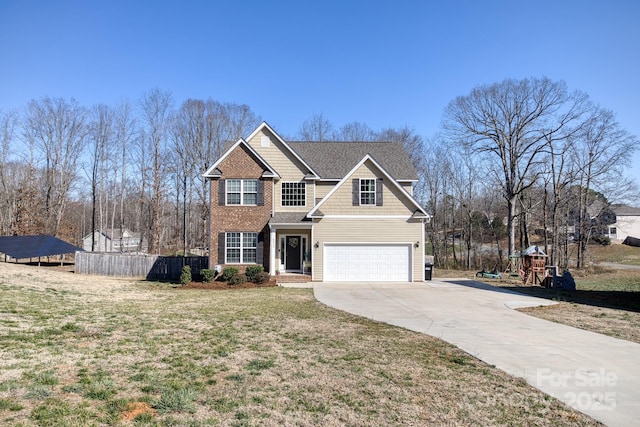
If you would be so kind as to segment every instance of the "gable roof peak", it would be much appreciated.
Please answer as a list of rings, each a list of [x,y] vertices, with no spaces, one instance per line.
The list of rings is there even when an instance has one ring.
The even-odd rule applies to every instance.
[[[320,177],[313,167],[294,150],[266,121],[263,121],[247,138],[246,140],[249,141],[253,138],[260,132],[266,129],[277,139],[279,143],[287,149],[312,175],[314,178],[319,179]]]
[[[368,161],[372,163],[377,170],[385,177],[389,184],[393,186],[405,196],[410,202],[414,206],[415,210],[413,215],[418,218],[417,214],[422,214],[421,218],[430,218],[430,216],[418,202],[386,171],[384,167],[379,164],[370,154],[366,154],[333,188],[321,201],[317,203],[313,209],[307,214],[307,217],[312,218],[318,216],[319,209],[344,183],[348,181],[354,173]]]
[[[232,152],[239,146],[241,145],[246,148],[269,173],[263,176],[279,178],[279,174],[250,146],[243,138],[241,138],[228,148],[223,154],[202,176],[205,178],[213,179],[221,177],[221,173],[218,167],[229,155]]]

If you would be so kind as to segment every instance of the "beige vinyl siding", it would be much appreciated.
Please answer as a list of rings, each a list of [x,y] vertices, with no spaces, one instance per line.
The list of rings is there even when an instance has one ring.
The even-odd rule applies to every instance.
[[[266,129],[263,129],[247,142],[280,176],[280,180],[276,182],[275,189],[275,210],[292,212],[299,211],[308,211],[314,206],[313,181],[306,181],[306,207],[283,207],[281,204],[281,182],[301,182],[309,171],[305,166],[290,153],[278,139]],[[268,136],[271,142],[269,147],[261,147],[261,136]]]
[[[316,182],[316,199],[321,199],[325,197],[335,186],[338,182]]]
[[[352,183],[352,179],[371,178],[383,178],[372,163],[367,161],[346,180],[319,208],[323,214],[328,215],[405,215],[409,216],[413,214],[415,208],[405,195],[394,185],[384,178],[383,187],[383,206],[353,206]]]
[[[406,183],[400,183],[400,184],[405,191],[410,195],[413,196],[413,183],[408,183],[404,182]]]
[[[393,219],[343,219],[326,218],[315,221],[313,240],[320,243],[319,248],[312,247],[314,280],[323,281],[323,244],[328,243],[387,243],[412,244],[413,251],[412,262],[413,281],[422,281],[424,264],[424,243],[420,242],[419,247],[415,248],[413,244],[422,239],[422,222],[415,220]]]

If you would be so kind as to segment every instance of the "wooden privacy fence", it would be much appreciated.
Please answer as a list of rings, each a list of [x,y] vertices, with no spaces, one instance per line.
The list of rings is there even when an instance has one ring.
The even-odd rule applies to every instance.
[[[191,267],[192,276],[196,278],[202,269],[208,268],[208,257],[193,256],[185,257],[149,255],[134,255],[115,253],[75,252],[75,272],[81,274],[127,277],[143,277],[150,280],[175,280],[179,279],[183,266],[187,265]]]

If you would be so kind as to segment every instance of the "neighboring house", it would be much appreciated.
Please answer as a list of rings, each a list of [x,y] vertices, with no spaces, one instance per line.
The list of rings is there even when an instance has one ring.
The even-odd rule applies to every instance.
[[[623,205],[612,206],[612,209],[615,214],[615,223],[608,226],[608,235],[611,240],[619,243],[625,240],[628,236],[636,238],[640,238],[640,208],[631,207]]]
[[[145,239],[141,239],[141,234],[133,232],[127,229],[109,229],[97,230],[94,232],[95,240],[93,252],[146,252],[148,246]],[[92,251],[92,235],[89,234],[83,238],[83,249],[86,251]]]
[[[286,142],[264,121],[247,139],[239,139],[203,175],[211,181],[210,265],[238,266],[241,270],[252,264],[262,264],[270,274],[287,273],[308,273],[316,281],[424,281],[424,224],[431,218],[413,197],[413,187],[417,180],[417,175],[401,143],[299,142]]]

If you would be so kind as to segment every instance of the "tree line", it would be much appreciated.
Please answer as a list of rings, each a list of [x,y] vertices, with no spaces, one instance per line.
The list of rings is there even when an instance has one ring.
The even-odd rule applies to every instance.
[[[336,128],[321,112],[302,122],[296,135],[283,135],[287,140],[332,141],[390,141],[403,143],[420,177],[413,193],[433,216],[427,227],[428,250],[437,266],[492,267],[504,268],[509,255],[535,242],[542,245],[555,265],[566,266],[572,260],[583,266],[588,242],[606,222],[611,203],[635,197],[635,185],[622,174],[639,142],[619,125],[613,113],[595,104],[581,91],[569,91],[564,82],[535,78],[478,86],[470,94],[453,99],[445,109],[441,132],[427,139],[408,127],[376,130],[361,122],[352,122]],[[171,92],[153,88],[134,102],[123,101],[116,105],[80,106],[75,100],[45,97],[31,102],[20,110],[0,113],[0,234],[5,235],[51,234],[77,244],[94,230],[127,229],[140,233],[148,241],[149,253],[185,253],[208,246],[209,188],[201,174],[221,155],[227,144],[247,135],[262,121],[247,105],[191,98],[177,105]]]
[[[177,252],[207,246],[208,189],[201,175],[222,152],[226,143],[246,135],[261,121],[248,106],[211,100],[186,100],[177,109],[171,92],[154,89],[142,95],[136,102],[124,101],[114,106],[100,104],[89,107],[81,106],[73,99],[52,98],[46,97],[29,102],[24,109],[0,114],[0,184],[3,190],[0,205],[0,234],[8,235],[50,234],[77,244],[94,230],[125,229],[141,233],[151,253]]]

